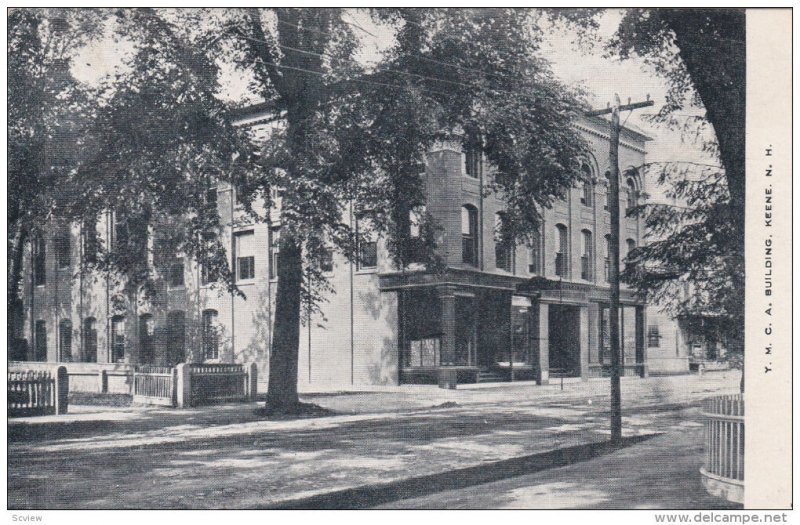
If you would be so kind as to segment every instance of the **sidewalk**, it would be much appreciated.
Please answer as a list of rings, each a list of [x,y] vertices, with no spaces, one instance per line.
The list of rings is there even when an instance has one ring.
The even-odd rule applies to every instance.
[[[496,463],[576,445],[605,441],[608,436],[608,381],[568,384],[562,392],[557,385],[538,387],[528,384],[507,384],[492,388],[463,388],[445,391],[434,387],[402,387],[390,392],[303,395],[302,399],[335,411],[337,415],[311,419],[265,421],[254,413],[255,405],[231,405],[184,410],[140,408],[71,407],[68,415],[9,421],[9,508],[261,508],[331,492],[357,488]],[[709,374],[702,378],[691,376],[623,381],[625,435],[646,435],[660,432],[689,434],[687,428],[699,428],[697,402],[706,396],[737,391],[738,374]],[[701,458],[688,458],[685,476],[696,474]],[[660,458],[663,463],[673,462],[672,452]]]
[[[460,490],[445,491],[413,499],[406,499],[377,507],[383,509],[663,509],[742,509],[741,505],[711,496],[702,486],[697,469],[703,457],[703,428],[694,421],[687,421],[683,427],[594,459],[563,467]]]

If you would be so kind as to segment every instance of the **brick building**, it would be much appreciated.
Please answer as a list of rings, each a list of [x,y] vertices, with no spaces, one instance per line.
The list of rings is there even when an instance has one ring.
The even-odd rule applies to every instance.
[[[456,369],[460,381],[531,379],[547,383],[550,371],[583,378],[602,376],[609,361],[607,255],[610,220],[607,203],[608,124],[602,119],[586,119],[577,124],[595,153],[581,163],[585,180],[544,213],[541,235],[529,246],[510,246],[495,237],[504,207],[500,199],[479,190],[492,176],[479,155],[462,151],[461,141],[441,142],[428,154],[425,210],[442,226],[438,246],[447,269],[434,275],[414,266],[395,269],[380,238],[361,247],[362,263],[355,264],[334,253],[328,273],[336,292],[323,307],[326,319],[316,318],[301,327],[298,386],[305,391],[319,385],[348,387],[362,385],[435,382],[440,368]],[[274,309],[280,228],[278,212],[271,210],[271,223],[252,223],[238,208],[233,188],[223,184],[208,196],[216,201],[224,228],[223,237],[237,281],[246,298],[234,296],[213,285],[195,262],[178,257],[159,270],[159,286],[154,300],[116,301],[119,289],[104,278],[81,271],[81,256],[95,237],[111,243],[126,233],[110,211],[99,218],[94,228],[63,224],[32,244],[27,256],[23,283],[24,319],[19,322],[18,336],[27,342],[13,359],[171,365],[178,362],[257,362],[262,382],[266,380]],[[642,221],[623,212],[643,198],[644,186],[635,167],[644,164],[647,136],[631,129],[622,129],[620,149],[621,187],[621,256],[643,240]],[[647,374],[645,305],[624,287],[621,294],[621,338],[626,376]],[[242,119],[242,125],[258,126],[258,113]]]

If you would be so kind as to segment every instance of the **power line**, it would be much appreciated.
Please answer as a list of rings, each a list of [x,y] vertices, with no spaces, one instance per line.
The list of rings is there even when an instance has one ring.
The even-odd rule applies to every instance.
[[[462,82],[434,77],[393,69],[384,69],[382,71],[406,76],[470,88],[481,88],[475,84],[469,84]],[[258,39],[244,35],[238,35],[245,39],[274,46],[303,54],[324,58],[333,59],[330,55],[308,51],[285,45]],[[516,91],[510,90],[506,90],[484,86],[483,88],[496,93],[501,93],[515,95],[527,98],[533,101],[538,100],[530,95]],[[442,64],[446,63],[429,59],[416,55],[411,55],[418,59],[428,60]],[[440,94],[450,96],[447,94],[426,88],[419,88],[424,89]],[[399,85],[384,84],[388,86],[403,87]],[[460,67],[462,66],[449,65],[452,67]],[[350,62],[355,63],[351,58]]]
[[[280,69],[285,69],[302,72],[324,77],[325,73],[320,72],[298,67],[282,65],[264,61],[259,56],[258,61],[262,64]],[[385,87],[402,88],[407,88],[407,86],[385,83],[363,79],[355,78],[351,78],[346,80],[348,81],[359,82],[369,84],[377,85]],[[444,96],[450,96],[446,93],[429,89],[428,88],[418,87],[421,91],[426,91]]]
[[[435,64],[453,68],[460,69],[498,78],[499,79],[513,79],[515,78],[501,73],[492,73],[482,70],[465,66],[453,64],[443,61],[429,58],[418,55],[411,55],[415,58]],[[300,30],[309,31],[334,37],[332,33],[310,28],[301,27],[279,19],[278,21],[285,24]],[[370,32],[355,24],[342,19],[339,20],[344,23],[361,30],[373,37],[378,38],[377,36]],[[421,25],[404,19],[404,21],[409,22],[419,27],[423,27]]]

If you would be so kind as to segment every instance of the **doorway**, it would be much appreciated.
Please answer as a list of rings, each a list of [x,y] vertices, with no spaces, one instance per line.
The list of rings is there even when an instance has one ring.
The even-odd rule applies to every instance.
[[[550,372],[561,373],[568,377],[580,377],[580,326],[579,307],[575,306],[558,305],[550,304],[548,316],[549,362]]]

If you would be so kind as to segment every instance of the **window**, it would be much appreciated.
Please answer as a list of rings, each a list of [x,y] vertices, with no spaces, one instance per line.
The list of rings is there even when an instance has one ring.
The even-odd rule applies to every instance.
[[[84,362],[97,362],[97,335],[96,322],[95,318],[91,317],[84,320],[83,329]]]
[[[610,175],[610,171],[606,171],[604,175],[606,182],[606,199],[604,207],[604,210],[610,210],[611,200],[611,188]]]
[[[127,247],[129,239],[129,233],[127,221],[125,217],[118,213],[115,213],[114,222],[114,247],[118,250],[123,250]]]
[[[356,220],[356,234],[358,241],[358,256],[357,267],[359,270],[364,269],[375,268],[377,265],[377,242],[369,237],[371,236],[360,231],[361,227],[364,223],[363,221]]]
[[[429,338],[409,341],[409,349],[405,366],[410,367],[437,367],[440,361],[440,353],[441,339],[438,337],[431,337]]]
[[[124,361],[126,348],[125,331],[125,316],[113,316],[111,323],[111,340],[112,362],[120,362]]]
[[[542,239],[541,230],[537,229],[532,235],[530,243],[528,272],[533,274],[537,274],[541,273],[542,245]]]
[[[636,243],[632,238],[631,240],[630,238],[626,240],[626,256],[625,254],[626,260],[630,255],[630,254],[636,247]]]
[[[69,268],[71,255],[71,243],[69,226],[63,225],[59,227],[58,232],[54,239],[54,246],[57,268],[62,269]]]
[[[422,228],[426,213],[426,209],[425,205],[417,205],[410,210],[409,215],[409,236],[412,238],[419,238],[422,234]]]
[[[206,285],[212,283],[216,283],[218,280],[217,273],[214,269],[210,268],[208,264],[201,263],[200,267],[201,271],[201,284]]]
[[[465,173],[468,177],[475,178],[479,178],[480,169],[481,153],[479,148],[474,145],[468,145],[464,147]]]
[[[588,164],[584,163],[581,167],[582,183],[582,192],[580,201],[582,205],[589,207],[593,206],[593,194],[592,171]]]
[[[142,364],[150,364],[154,363],[155,353],[154,322],[152,314],[142,314],[139,318],[139,351],[138,362]]]
[[[647,344],[648,348],[660,348],[660,338],[661,338],[658,325],[648,325],[647,339],[648,343]]]
[[[202,335],[203,355],[206,360],[213,360],[219,358],[219,328],[217,325],[217,318],[218,314],[216,310],[205,310],[202,315]]]
[[[473,206],[465,204],[462,208],[461,229],[462,227],[462,263],[474,266],[478,266],[478,252],[477,219],[477,209]]]
[[[626,256],[628,255],[636,248],[636,244],[635,240],[629,238],[629,239],[626,240],[626,247],[627,251],[626,252]]]
[[[504,270],[508,272],[512,272],[513,247],[513,243],[507,239],[506,226],[506,217],[504,213],[500,212],[496,214],[495,227],[495,248],[496,268]]]
[[[218,270],[212,266],[210,260],[207,259],[200,262],[200,271],[201,285],[206,285],[210,283],[214,283],[218,281]],[[202,237],[204,245],[208,247],[206,250],[206,254],[211,253],[216,238],[216,234],[209,232],[203,232]]]
[[[166,324],[167,339],[166,348],[168,364],[172,365],[180,363],[185,361],[185,312],[178,310],[167,313]]]
[[[627,199],[627,205],[626,214],[630,214],[633,209],[637,206],[637,198],[635,184],[632,178],[628,178],[626,181]]]
[[[427,257],[429,248],[426,244],[423,231],[426,215],[426,209],[425,205],[417,205],[412,208],[409,213],[409,235],[404,248],[404,262],[409,263],[424,262]]]
[[[329,248],[323,248],[320,258],[320,269],[322,272],[329,273],[333,271],[333,251]]]
[[[35,237],[33,245],[33,256],[34,260],[33,269],[35,286],[46,285],[46,246],[44,237],[40,234]]]
[[[568,277],[568,257],[569,239],[568,230],[566,226],[562,224],[556,224],[556,237],[558,244],[555,260],[555,272],[557,276],[564,277]]]
[[[274,186],[270,186],[270,198],[273,203],[276,203],[281,197],[281,191],[278,187]]]
[[[177,257],[171,265],[170,263],[168,274],[168,281],[170,287],[184,287],[184,261],[182,257]]]
[[[35,352],[34,361],[47,361],[47,337],[46,322],[43,320],[37,320],[35,324],[34,345]]]
[[[593,243],[592,233],[588,230],[582,230],[582,245],[581,268],[581,279],[586,280],[591,280],[592,278]]]
[[[85,220],[83,227],[84,253],[84,260],[91,264],[96,263],[98,250],[99,249],[97,233],[96,217],[91,217]]]
[[[277,279],[280,256],[280,227],[273,227],[270,231],[269,258],[270,258],[269,265],[269,279]]]
[[[218,194],[216,185],[210,182],[210,186],[206,190],[204,196],[205,205],[209,211],[217,211]]]
[[[236,266],[237,280],[251,280],[255,278],[255,236],[253,230],[249,231],[235,233]]]
[[[611,255],[611,237],[608,233],[605,236],[605,278],[606,282],[611,282],[611,267],[610,263]]]
[[[70,362],[72,359],[72,323],[68,320],[62,320],[59,324],[59,351],[58,360],[61,362]]]

